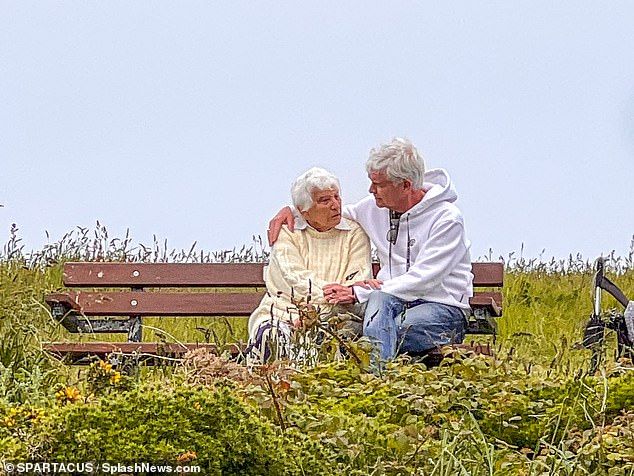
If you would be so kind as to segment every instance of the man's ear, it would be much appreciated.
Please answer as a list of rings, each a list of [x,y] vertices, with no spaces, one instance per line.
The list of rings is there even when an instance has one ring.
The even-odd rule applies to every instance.
[[[412,186],[412,181],[408,179],[404,179],[402,183],[404,191],[405,190],[411,190]]]

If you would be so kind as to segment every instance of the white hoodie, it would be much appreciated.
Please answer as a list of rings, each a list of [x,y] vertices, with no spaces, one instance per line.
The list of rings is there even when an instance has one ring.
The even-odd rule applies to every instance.
[[[462,214],[455,204],[457,194],[447,172],[442,169],[433,169],[425,172],[423,189],[427,192],[421,201],[401,216],[396,244],[390,248],[387,238],[390,222],[388,209],[377,207],[373,196],[368,196],[357,203],[344,207],[343,216],[358,221],[377,250],[381,266],[377,278],[383,281],[381,291],[408,301],[422,299],[428,301],[446,304],[469,310],[469,298],[473,295],[470,251],[470,244],[465,236]],[[366,301],[371,291],[357,286],[354,290],[360,302]],[[410,265],[407,271],[408,234],[409,232]]]

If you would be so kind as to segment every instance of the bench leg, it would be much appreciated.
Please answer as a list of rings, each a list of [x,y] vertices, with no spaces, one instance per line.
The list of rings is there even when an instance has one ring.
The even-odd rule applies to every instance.
[[[142,318],[139,316],[130,316],[129,321],[128,337],[128,341],[133,342],[142,342]]]

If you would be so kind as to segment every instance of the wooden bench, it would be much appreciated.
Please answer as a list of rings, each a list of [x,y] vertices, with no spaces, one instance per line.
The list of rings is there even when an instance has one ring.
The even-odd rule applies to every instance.
[[[123,333],[128,335],[128,342],[66,342],[44,343],[44,349],[58,356],[66,356],[69,362],[83,362],[90,356],[103,356],[113,353],[145,355],[180,356],[190,350],[203,347],[219,351],[213,343],[160,343],[142,342],[142,323],[144,317],[178,316],[249,316],[259,303],[265,291],[262,263],[208,264],[68,262],[63,267],[63,285],[74,289],[63,293],[49,294],[45,298],[53,316],[71,333]],[[471,299],[472,314],[469,321],[468,334],[496,334],[496,318],[502,316],[503,263],[473,263],[474,295]],[[238,343],[227,347],[234,356],[245,346]],[[375,263],[375,275],[379,267]]]

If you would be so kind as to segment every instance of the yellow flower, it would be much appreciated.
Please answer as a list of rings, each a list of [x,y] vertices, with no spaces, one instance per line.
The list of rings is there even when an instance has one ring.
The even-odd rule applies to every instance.
[[[3,422],[5,426],[9,428],[13,426],[14,426],[15,422],[14,422],[13,418],[7,416],[7,417],[4,418]]]
[[[116,371],[112,376],[110,379],[110,384],[115,385],[116,385],[120,382],[121,378],[121,376],[120,372]]]
[[[79,400],[83,397],[77,388],[73,387],[66,387],[65,389],[58,391],[55,395],[57,399],[65,403],[71,403]]]
[[[40,409],[41,410],[34,410],[30,417],[34,422],[39,422],[45,416],[45,412],[44,411]]]
[[[76,388],[72,387],[67,387],[66,390],[66,395],[67,399],[76,400],[82,397],[80,393]]]
[[[106,362],[102,360],[99,361],[99,366],[101,370],[102,370],[106,373],[109,373],[112,369],[112,364]]]

